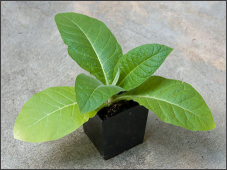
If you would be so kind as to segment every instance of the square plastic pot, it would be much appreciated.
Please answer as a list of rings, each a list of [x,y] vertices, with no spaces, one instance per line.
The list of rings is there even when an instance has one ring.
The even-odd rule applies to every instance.
[[[86,134],[95,146],[105,160],[109,159],[131,148],[143,143],[148,113],[148,109],[142,106],[137,105],[115,115],[106,120],[102,120],[98,114],[97,114],[87,122],[83,126],[85,134]]]

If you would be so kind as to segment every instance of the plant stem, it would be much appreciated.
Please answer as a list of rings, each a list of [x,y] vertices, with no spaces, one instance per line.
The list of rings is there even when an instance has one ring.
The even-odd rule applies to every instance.
[[[111,104],[113,100],[113,97],[110,97],[107,102],[109,104]]]

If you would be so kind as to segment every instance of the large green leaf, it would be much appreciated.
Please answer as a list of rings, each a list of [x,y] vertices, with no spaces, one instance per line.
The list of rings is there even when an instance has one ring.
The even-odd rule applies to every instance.
[[[104,23],[96,19],[77,13],[69,12],[67,13],[60,13],[55,16],[55,21],[56,23],[62,38],[65,44],[68,45],[68,52],[72,59],[76,61],[82,68],[89,72],[93,75],[104,84],[110,85],[114,78],[113,71],[116,64],[119,58],[123,55],[122,50],[115,37],[114,36]]]
[[[120,59],[117,64],[115,68],[115,73],[119,66],[120,68],[120,77],[118,82],[117,85],[123,88],[127,91],[128,91],[138,86],[147,80],[160,66],[164,61],[168,55],[172,52],[173,49],[168,47],[164,45],[156,44],[146,44],[135,48],[131,50]]]
[[[75,84],[75,88],[76,96],[79,108],[81,113],[85,113],[93,110],[98,108],[99,107],[111,97],[119,92],[125,90],[120,87],[112,85],[104,85],[98,80],[90,76],[83,74],[81,74],[77,76]]]
[[[179,126],[181,126],[187,129],[194,131],[204,131],[213,129],[216,127],[210,110],[201,96],[192,86],[184,82],[178,80],[166,79],[161,77],[155,76],[151,76],[148,80],[138,87],[128,92],[124,93],[114,100],[116,101],[125,99],[137,101],[139,104],[144,106],[156,114],[162,121]]]
[[[41,142],[55,140],[60,138],[74,131],[84,123],[94,116],[97,112],[95,111],[84,114],[80,114],[76,99],[74,87],[52,87],[38,93],[33,96],[26,102],[16,120],[14,128],[14,137],[20,140],[30,142]]]

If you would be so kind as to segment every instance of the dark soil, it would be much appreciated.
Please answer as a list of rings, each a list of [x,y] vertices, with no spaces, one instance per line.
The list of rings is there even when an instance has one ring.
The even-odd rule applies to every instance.
[[[105,120],[113,116],[134,106],[136,106],[139,104],[136,102],[131,100],[127,101],[128,100],[124,100],[120,101],[116,103],[114,103],[108,107],[104,107],[101,109],[100,109],[98,113],[97,113],[102,120]]]

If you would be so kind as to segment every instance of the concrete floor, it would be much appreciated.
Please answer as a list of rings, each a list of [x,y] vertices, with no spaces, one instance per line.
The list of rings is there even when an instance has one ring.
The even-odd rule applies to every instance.
[[[212,168],[226,168],[226,2],[1,2],[1,136],[1,168],[102,168]],[[137,46],[149,43],[158,43],[167,45],[175,49],[155,74],[160,76],[182,80],[191,84],[204,98],[211,110],[217,127],[213,131],[203,132],[192,132],[185,129],[161,122],[154,114],[150,112],[147,124],[144,143],[109,160],[105,161],[84,133],[82,127],[61,139],[55,141],[35,144],[23,142],[13,138],[13,129],[15,120],[25,102],[36,93],[51,86],[73,86],[76,76],[81,73],[86,73],[70,57],[57,29],[54,19],[55,14],[70,11],[85,14],[103,21],[114,34],[121,45],[124,53]]]

